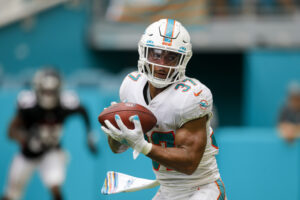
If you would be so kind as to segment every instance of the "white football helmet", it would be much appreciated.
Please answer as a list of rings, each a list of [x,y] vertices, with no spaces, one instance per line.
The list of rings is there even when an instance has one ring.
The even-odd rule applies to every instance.
[[[190,36],[186,29],[181,25],[181,23],[173,19],[162,19],[156,22],[155,22],[148,26],[141,38],[138,45],[139,56],[138,67],[140,73],[144,73],[152,85],[157,88],[161,88],[165,87],[170,84],[180,81],[185,78],[185,74],[186,66],[192,55],[192,46],[190,40]],[[169,69],[167,73],[160,76],[154,73],[154,66],[157,66],[161,68],[165,68]],[[163,57],[167,56],[163,62]]]
[[[36,73],[33,80],[33,87],[35,91],[37,97],[38,103],[42,108],[47,109],[51,109],[58,105],[60,93],[62,83],[61,78],[59,74],[55,69],[51,68],[45,68],[36,72]]]

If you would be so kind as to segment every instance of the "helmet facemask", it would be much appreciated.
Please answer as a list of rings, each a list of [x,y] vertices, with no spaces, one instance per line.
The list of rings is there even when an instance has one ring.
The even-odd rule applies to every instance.
[[[185,71],[185,67],[182,66],[185,55],[174,51],[166,50],[162,48],[144,47],[143,51],[144,51],[145,58],[140,59],[139,64],[139,71],[144,73],[153,86],[157,88],[161,88],[165,87],[170,84],[180,81],[184,78]]]

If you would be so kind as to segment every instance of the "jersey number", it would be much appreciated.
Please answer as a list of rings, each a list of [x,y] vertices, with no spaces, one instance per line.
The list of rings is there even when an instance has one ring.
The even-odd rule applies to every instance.
[[[197,85],[192,79],[186,78],[188,79],[185,79],[181,82],[185,82],[183,83],[180,83],[175,86],[175,90],[179,90],[177,89],[182,88],[182,92],[188,92],[186,91],[190,90],[191,86],[190,86],[186,84],[185,84],[186,82],[190,82],[191,84],[195,86],[196,85]]]
[[[151,136],[152,142],[153,144],[161,146],[166,148],[167,147],[175,147],[175,135],[173,131],[169,131],[171,132],[152,132]],[[154,170],[158,171],[160,168],[160,164],[158,162],[154,161],[152,161],[153,166]],[[170,169],[166,168],[168,169],[166,170],[172,170]]]

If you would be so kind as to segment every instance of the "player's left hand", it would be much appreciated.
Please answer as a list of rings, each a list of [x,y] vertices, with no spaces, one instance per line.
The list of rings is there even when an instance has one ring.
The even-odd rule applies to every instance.
[[[94,132],[90,131],[87,136],[87,142],[89,149],[93,154],[97,154],[98,153],[98,149],[97,146],[98,140],[96,134]]]
[[[131,147],[135,150],[146,155],[150,152],[152,148],[152,144],[148,142],[144,139],[144,133],[143,133],[141,124],[138,116],[136,115],[129,117],[130,121],[134,123],[135,128],[133,129],[128,129],[124,124],[121,119],[119,115],[115,115],[115,119],[120,129],[120,130],[111,124],[109,120],[104,121],[106,125],[109,128],[107,128],[103,126],[101,127],[103,131],[114,139],[118,141],[123,144],[125,144]]]

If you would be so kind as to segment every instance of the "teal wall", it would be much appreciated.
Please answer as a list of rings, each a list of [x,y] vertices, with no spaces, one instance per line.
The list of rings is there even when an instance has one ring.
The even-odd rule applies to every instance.
[[[228,199],[233,200],[284,200],[298,200],[300,197],[299,189],[300,179],[299,167],[300,169],[300,145],[299,140],[291,144],[286,143],[285,141],[278,137],[278,131],[274,128],[253,128],[229,127],[227,128],[220,128],[216,133],[216,138],[220,148],[220,153],[217,158],[222,177],[226,188]]]
[[[74,8],[70,8],[63,5],[50,9],[35,16],[35,25],[29,30],[23,28],[22,22],[17,22],[0,29],[0,63],[5,73],[14,73],[19,72],[27,68],[33,68],[35,69],[43,65],[48,64],[57,65],[63,72],[68,73],[81,68],[97,66],[100,63],[95,63],[93,56],[87,46],[87,29],[89,16],[88,11],[88,6],[83,3],[80,7]],[[21,51],[20,56],[16,56],[18,51]],[[24,48],[19,49],[20,46]]]
[[[244,94],[244,102],[243,109],[244,125],[249,126],[275,126],[277,121],[279,109],[284,104],[287,94],[287,85],[293,80],[300,82],[300,50],[252,50],[254,51],[247,52],[245,61],[244,82],[245,87]]]

